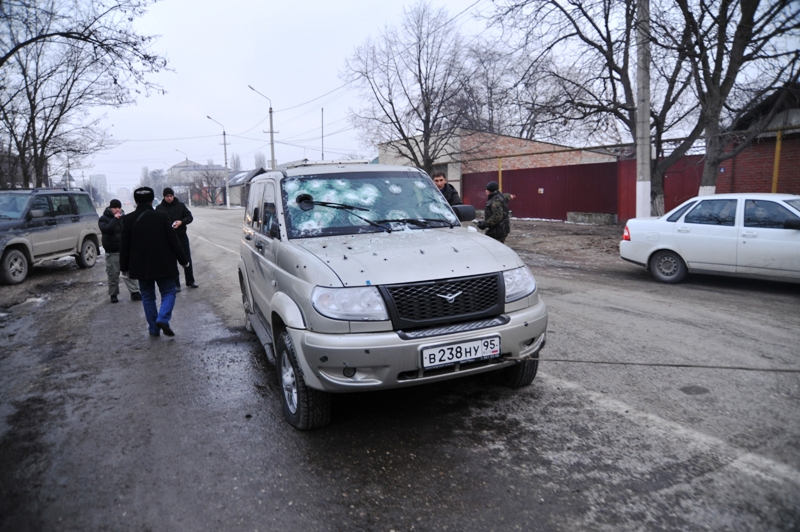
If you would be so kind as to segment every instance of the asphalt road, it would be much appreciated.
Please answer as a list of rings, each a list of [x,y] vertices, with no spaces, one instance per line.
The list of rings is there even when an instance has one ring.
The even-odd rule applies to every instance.
[[[244,330],[236,269],[242,210],[195,209],[190,234],[198,288],[180,292],[173,321],[176,338],[149,339],[140,304],[122,294],[120,305],[107,303],[104,264],[78,271],[72,260],[55,261],[37,269],[23,285],[0,287],[0,530],[671,530],[800,530],[800,285],[693,276],[678,286],[657,284],[643,270],[614,258],[567,260],[528,249],[517,250],[531,266],[550,312],[548,342],[537,378],[530,387],[514,391],[474,378],[397,391],[335,396],[332,425],[312,432],[297,432],[282,420],[276,375],[253,336]]]

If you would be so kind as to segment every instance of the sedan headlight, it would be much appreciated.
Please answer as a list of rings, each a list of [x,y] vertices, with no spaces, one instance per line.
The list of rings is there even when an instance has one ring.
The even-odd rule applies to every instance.
[[[523,267],[503,272],[505,284],[505,302],[511,302],[522,298],[534,292],[536,288],[536,283],[532,274],[528,268],[524,266]]]
[[[313,290],[311,298],[312,305],[322,315],[333,319],[344,320],[377,321],[389,319],[385,304],[376,287],[371,286],[347,288],[326,288],[317,286]]]

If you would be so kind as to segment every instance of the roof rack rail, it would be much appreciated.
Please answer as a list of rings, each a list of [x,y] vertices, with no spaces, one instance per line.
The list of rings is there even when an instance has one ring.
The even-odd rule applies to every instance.
[[[306,159],[293,162],[283,165],[283,168],[288,169],[311,166],[319,166],[324,165],[328,166],[339,165],[369,164],[371,161],[368,159],[344,160],[333,160],[313,161]]]

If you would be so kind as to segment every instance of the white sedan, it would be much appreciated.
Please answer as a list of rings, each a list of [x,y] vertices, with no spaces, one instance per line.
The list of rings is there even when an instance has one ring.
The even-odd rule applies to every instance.
[[[635,218],[627,221],[620,247],[620,255],[623,259],[647,268],[659,282],[678,283],[689,273],[708,273],[796,282],[800,282],[800,196],[786,194],[738,193],[695,197],[687,201],[663,216],[656,218]]]

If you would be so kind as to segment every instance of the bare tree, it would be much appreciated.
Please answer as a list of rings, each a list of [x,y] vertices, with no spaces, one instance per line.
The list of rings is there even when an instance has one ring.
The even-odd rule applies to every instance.
[[[215,169],[213,161],[209,159],[205,168],[192,174],[192,187],[207,204],[216,205],[224,200],[225,182],[225,169]]]
[[[659,157],[652,163],[651,188],[653,211],[658,214],[663,203],[663,178],[665,171],[690,150],[700,138],[705,138],[706,158],[703,185],[714,185],[720,162],[736,153],[724,152],[725,138],[721,133],[728,113],[728,123],[785,83],[797,80],[798,68],[797,33],[799,4],[790,0],[775,0],[765,3],[758,0],[678,0],[677,4],[670,0],[651,0],[652,23],[651,134]],[[617,1],[613,0],[525,0],[507,2],[496,14],[495,20],[522,31],[525,40],[542,42],[541,55],[550,54],[554,64],[552,75],[564,95],[562,116],[564,120],[589,126],[595,138],[610,135],[606,140],[632,142],[636,137],[636,95],[633,80],[635,50],[636,0]],[[747,132],[750,139],[758,135],[771,116],[766,117]],[[667,135],[683,138],[676,144],[667,142]],[[736,149],[741,150],[747,145],[742,142]]]
[[[232,172],[237,172],[241,171],[242,167],[241,160],[239,155],[235,153],[234,152],[231,156],[230,163],[230,167]]]
[[[444,9],[435,9],[423,0],[406,10],[399,27],[386,27],[376,40],[370,40],[358,47],[346,63],[343,77],[361,87],[366,107],[351,111],[351,120],[367,143],[385,144],[399,157],[407,160],[414,165],[430,172],[435,161],[453,149],[453,141],[461,121],[461,108],[456,104],[464,83],[463,42],[457,30]]]
[[[101,106],[117,107],[132,103],[140,87],[147,91],[158,87],[146,81],[144,76],[166,66],[165,60],[149,51],[150,37],[138,35],[132,28],[133,19],[143,13],[152,0],[131,0],[112,2],[101,0],[77,0],[69,2],[54,0],[0,0],[0,109],[0,128],[11,138],[23,177],[23,186],[43,186],[49,166],[59,159],[76,161],[109,145],[110,139],[99,126],[99,119],[87,119],[90,109]]]
[[[149,86],[143,76],[146,72],[155,72],[166,67],[166,60],[149,50],[155,36],[142,36],[133,29],[131,21],[142,16],[156,0],[80,0],[69,2],[54,0],[2,0],[0,6],[0,71],[14,55],[29,46],[37,44],[55,44],[74,43],[80,45],[87,44],[99,56],[104,56],[130,73],[145,86]]]
[[[262,168],[267,169],[266,162],[266,157],[264,153],[259,151],[254,154],[254,168],[259,169],[257,168]]]

